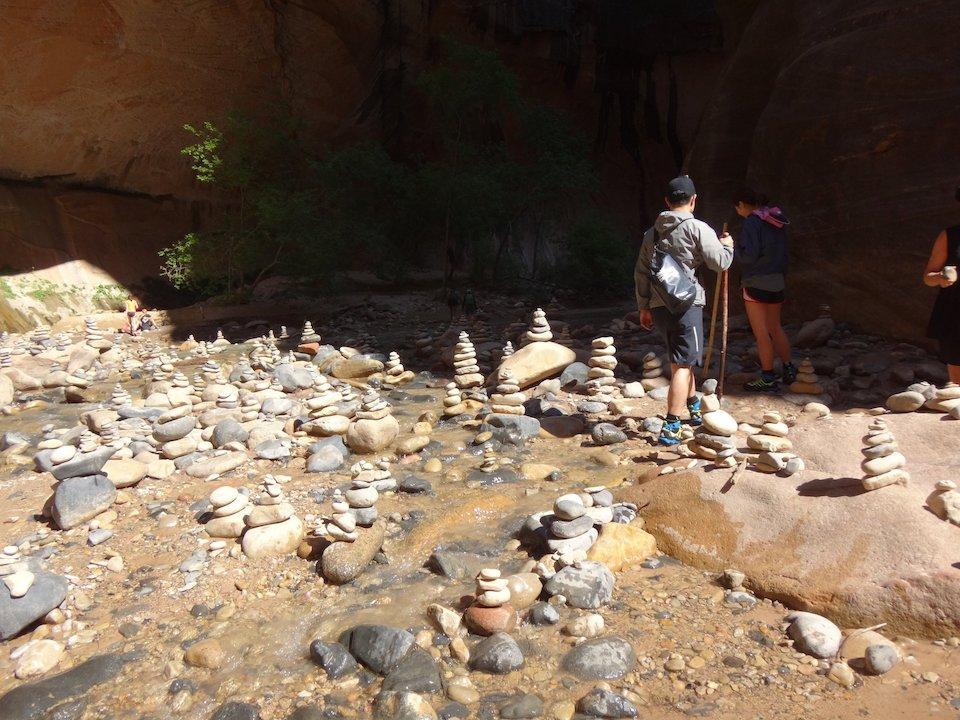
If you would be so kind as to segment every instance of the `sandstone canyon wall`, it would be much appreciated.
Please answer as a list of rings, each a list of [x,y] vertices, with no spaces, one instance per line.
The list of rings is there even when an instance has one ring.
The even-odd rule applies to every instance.
[[[649,5],[669,21],[648,22],[643,4],[621,0],[477,3],[454,0],[217,0],[154,2],[143,0],[7,0],[0,36],[8,60],[0,66],[0,250],[5,268],[58,267],[68,258],[86,260],[118,280],[131,281],[157,270],[156,249],[204,222],[215,199],[195,183],[178,149],[187,141],[182,124],[220,117],[233,108],[287,107],[304,122],[304,133],[317,149],[368,135],[415,144],[422,110],[409,82],[432,60],[437,35],[448,34],[497,47],[522,77],[528,93],[567,112],[592,145],[602,177],[601,198],[635,234],[657,206],[657,186],[681,161],[702,187],[702,216],[718,225],[730,217],[729,194],[747,180],[779,198],[793,218],[794,264],[789,311],[806,315],[820,302],[832,303],[840,317],[912,338],[920,335],[931,293],[916,281],[936,231],[960,215],[951,193],[958,182],[960,54],[951,51],[960,21],[960,2],[932,0],[905,5],[889,0],[794,2],[787,0],[689,0]],[[520,10],[528,24],[516,26]]]

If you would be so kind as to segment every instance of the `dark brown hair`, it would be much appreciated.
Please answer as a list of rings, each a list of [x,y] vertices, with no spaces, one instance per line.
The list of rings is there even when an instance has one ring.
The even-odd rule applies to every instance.
[[[769,198],[763,194],[747,187],[743,187],[734,195],[733,200],[734,204],[742,202],[749,205],[761,207],[769,205]]]

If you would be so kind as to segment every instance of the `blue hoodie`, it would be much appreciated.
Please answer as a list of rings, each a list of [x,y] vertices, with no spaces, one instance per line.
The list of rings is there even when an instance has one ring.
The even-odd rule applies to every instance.
[[[743,287],[755,288],[772,292],[779,292],[785,290],[785,278],[788,268],[788,239],[785,227],[789,222],[778,208],[762,208],[744,219],[742,230],[736,244],[735,256],[741,268],[741,283]]]

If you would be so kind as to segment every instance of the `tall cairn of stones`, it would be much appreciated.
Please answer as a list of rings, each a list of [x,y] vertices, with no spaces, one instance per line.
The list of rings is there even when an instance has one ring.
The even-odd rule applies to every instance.
[[[534,311],[531,324],[525,335],[526,342],[547,342],[552,340],[553,335],[545,313],[540,307]]]
[[[618,363],[615,354],[614,337],[607,336],[594,339],[592,343],[591,356],[588,361],[589,366],[587,387],[589,395],[598,402],[608,403],[620,395],[614,375],[614,370]]]
[[[688,446],[690,450],[703,459],[712,460],[720,467],[734,467],[737,462],[737,449],[734,437],[738,429],[738,423],[730,414],[721,409],[720,399],[716,396],[716,381],[711,379],[705,382],[702,389],[701,405],[703,414],[703,422],[694,433],[693,439]]]
[[[502,353],[501,358],[505,359],[513,355],[515,351],[513,344],[508,340],[502,349]]]
[[[370,391],[361,398],[361,406],[346,432],[346,443],[354,451],[360,453],[367,453],[378,452],[393,443],[399,433],[400,428],[398,420],[391,414],[391,406],[374,391]]]
[[[342,396],[340,392],[333,387],[325,376],[319,374],[314,385],[314,395],[306,400],[311,420],[309,424],[311,434],[317,433],[322,436],[342,435],[348,431],[350,418],[341,412]]]
[[[823,394],[824,390],[810,358],[805,358],[801,363],[798,369],[798,373],[796,379],[789,387],[790,392],[797,394],[803,394],[818,395]]]
[[[246,527],[244,519],[252,508],[248,494],[230,486],[222,486],[217,488],[210,494],[209,501],[212,507],[212,518],[207,521],[204,527],[207,534],[212,537],[223,538],[239,538]]]
[[[507,579],[502,578],[499,569],[486,568],[481,570],[476,579],[475,600],[464,612],[463,621],[470,630],[478,635],[489,636],[499,632],[509,632],[517,625],[517,612],[510,603],[512,598]]]
[[[496,414],[521,415],[525,413],[524,405],[525,397],[516,383],[509,368],[502,368],[498,376],[499,382],[494,393],[491,398],[491,411]]]
[[[454,381],[461,390],[479,387],[483,385],[484,379],[476,360],[476,352],[468,334],[464,331],[459,334],[459,339],[454,352],[454,368],[455,376]]]
[[[295,515],[293,506],[285,500],[281,486],[273,475],[266,475],[263,481],[263,492],[256,505],[244,518],[246,528],[241,539],[241,547],[244,554],[253,558],[285,554],[294,552],[302,539],[304,532],[303,522]]]
[[[333,512],[329,520],[323,521],[320,528],[321,533],[329,536],[336,542],[355,542],[359,536],[356,530],[357,526],[356,516],[351,512],[349,503],[342,500],[336,500],[331,503]]]
[[[321,337],[314,329],[310,320],[305,320],[301,333],[301,337],[300,340],[301,344],[310,343],[318,343],[321,341]]]
[[[392,351],[389,356],[385,364],[383,383],[390,386],[397,386],[412,381],[414,376],[413,371],[407,371],[402,364],[399,355],[396,351]]]
[[[903,469],[906,464],[906,460],[884,420],[877,418],[870,425],[867,433],[863,438],[864,447],[861,452],[864,456],[861,466],[864,476],[862,483],[866,491],[874,490],[893,484],[906,485],[910,479],[909,473]]]
[[[444,417],[450,418],[459,416],[467,412],[468,408],[464,401],[460,390],[455,382],[451,382],[446,385],[446,394],[443,401],[444,406],[443,413]]]
[[[788,476],[792,475],[805,469],[803,460],[790,451],[793,444],[787,439],[789,428],[779,412],[770,411],[763,414],[759,433],[747,437],[748,448],[761,451],[755,465],[756,469],[768,473],[778,473]]]
[[[649,391],[666,385],[670,382],[663,375],[663,371],[662,362],[659,356],[653,352],[647,352],[642,359],[643,364],[641,384],[645,391]]]

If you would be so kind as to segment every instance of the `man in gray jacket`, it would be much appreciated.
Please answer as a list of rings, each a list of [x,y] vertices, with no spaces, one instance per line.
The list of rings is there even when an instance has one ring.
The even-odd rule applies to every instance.
[[[659,215],[653,227],[645,233],[635,270],[636,295],[642,326],[649,330],[655,326],[663,337],[670,357],[672,374],[668,397],[667,415],[659,439],[660,444],[671,446],[681,442],[681,414],[686,406],[692,425],[699,425],[702,419],[699,399],[695,392],[695,377],[693,368],[701,364],[704,346],[703,319],[705,292],[698,280],[695,303],[681,315],[671,314],[652,288],[650,267],[655,246],[668,253],[695,278],[696,268],[703,265],[718,273],[728,269],[733,261],[733,241],[727,232],[721,238],[707,225],[693,217],[697,198],[695,186],[689,176],[684,175],[669,181],[664,199],[668,209]]]

